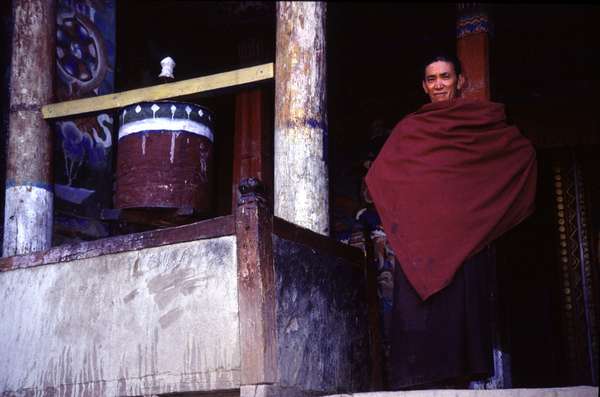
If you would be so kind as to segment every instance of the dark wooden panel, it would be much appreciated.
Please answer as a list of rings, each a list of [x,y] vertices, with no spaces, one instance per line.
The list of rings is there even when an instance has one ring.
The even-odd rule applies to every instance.
[[[565,354],[568,367],[568,384],[597,384],[598,341],[598,331],[596,318],[597,306],[596,283],[593,276],[590,249],[592,242],[588,203],[585,198],[585,190],[581,165],[575,150],[559,152],[553,159],[552,165],[556,206],[556,225],[559,244],[557,248],[559,260],[558,264],[561,277],[560,282],[560,298],[562,327],[566,348]]]
[[[28,255],[9,257],[0,259],[0,271],[5,271],[54,263],[88,258],[103,255],[189,241],[203,239],[214,238],[227,235],[232,235],[234,231],[234,216],[226,216],[182,226],[127,235],[109,238],[88,242],[58,246],[47,250]]]
[[[365,259],[363,251],[355,247],[350,246],[293,224],[275,216],[273,222],[273,230],[274,234],[281,238],[299,243],[311,248],[323,254],[326,254],[345,259],[348,264],[364,268],[364,263]]]
[[[367,391],[370,387],[372,362],[370,347],[367,285],[365,271],[344,258],[312,248],[299,242],[291,241],[274,236],[274,257],[277,298],[277,354],[279,385],[320,393],[351,392]]]

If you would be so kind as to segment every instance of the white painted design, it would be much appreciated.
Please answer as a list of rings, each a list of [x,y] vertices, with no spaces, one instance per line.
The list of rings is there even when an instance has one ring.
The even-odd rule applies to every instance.
[[[53,211],[53,192],[34,186],[13,186],[6,189],[4,228],[3,255],[8,256],[23,254],[44,250],[51,247],[52,239]]]
[[[189,120],[190,116],[192,109],[188,106],[186,106],[185,110],[187,114],[187,117]]]
[[[93,133],[94,141],[101,146],[105,148],[110,148],[112,145],[112,133],[111,129],[105,124],[109,124],[111,128],[113,125],[113,118],[109,114],[103,113],[97,116],[97,120],[103,131],[105,137],[104,139],[100,138],[95,129],[93,129]]]
[[[126,136],[146,131],[183,131],[206,137],[212,142],[214,141],[213,134],[210,128],[202,124],[192,120],[178,119],[172,120],[168,118],[157,118],[153,119],[146,119],[132,122],[122,125],[119,131],[118,138],[119,140]]]
[[[140,113],[141,109],[141,106],[139,105],[137,105],[135,109],[136,114],[137,113]]]
[[[126,123],[125,122],[125,116],[127,112],[126,108],[125,110],[124,108],[122,115],[122,124]]]
[[[95,147],[93,135],[98,133],[92,126],[91,134],[80,129],[79,126],[72,121],[65,121],[63,122],[57,122],[58,131],[61,133],[63,142],[62,145],[62,150],[64,158],[65,175],[67,176],[67,184],[70,186],[77,178],[78,173],[87,156],[85,147]],[[66,144],[68,142],[71,144]]]
[[[171,140],[170,155],[170,159],[171,165],[174,161],[175,153],[175,146],[176,140],[179,135],[179,132],[176,132],[171,134]]]
[[[172,105],[170,109],[171,111],[171,115],[172,115],[171,119],[174,119],[175,114],[176,110],[177,109],[175,105]]]
[[[70,47],[71,53],[74,57],[78,59],[82,59],[82,51],[78,43],[71,43]]]
[[[158,105],[154,104],[151,107],[152,112],[153,110],[153,118],[155,118],[155,116],[156,112],[161,108]]]
[[[198,109],[198,113],[200,117],[202,117],[204,113],[203,112],[201,108],[199,111]]]

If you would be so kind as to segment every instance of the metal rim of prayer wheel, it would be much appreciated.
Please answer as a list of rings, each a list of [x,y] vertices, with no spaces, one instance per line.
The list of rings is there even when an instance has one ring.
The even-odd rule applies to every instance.
[[[199,212],[208,212],[212,194],[211,172],[214,135],[213,113],[208,109],[197,104],[175,101],[155,101],[138,103],[122,108],[119,113],[120,126],[118,136],[115,205],[117,209],[148,208],[191,208]]]

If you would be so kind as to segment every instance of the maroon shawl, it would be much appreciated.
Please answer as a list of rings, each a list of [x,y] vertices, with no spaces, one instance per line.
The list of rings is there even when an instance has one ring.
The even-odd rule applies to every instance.
[[[389,241],[407,278],[421,297],[425,299],[446,286],[464,261],[528,216],[534,209],[537,169],[534,149],[528,140],[522,136],[516,127],[507,125],[503,104],[461,98],[453,100],[427,104],[398,123],[369,170],[366,181],[371,197],[380,216]]]

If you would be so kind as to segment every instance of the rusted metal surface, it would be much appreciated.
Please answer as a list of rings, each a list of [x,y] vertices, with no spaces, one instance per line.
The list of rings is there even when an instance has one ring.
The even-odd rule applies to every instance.
[[[0,272],[33,267],[69,261],[87,259],[92,257],[167,245],[176,243],[220,237],[234,234],[234,216],[229,216],[216,218],[178,227],[132,234],[93,241],[65,245],[54,247],[48,250],[31,254],[4,258],[0,258]]]
[[[241,385],[252,385],[277,382],[276,351],[277,347],[275,309],[276,311],[272,237],[272,216],[262,192],[262,185],[255,179],[250,178],[240,181],[240,199],[236,214],[237,258],[238,262],[238,287],[240,326],[241,371]]]
[[[149,102],[128,106],[120,112],[121,127],[119,133],[119,141],[117,161],[117,184],[115,202],[116,208],[193,208],[205,213],[209,211],[212,197],[211,185],[213,141],[212,114],[206,109],[196,105],[177,102],[163,101],[159,102]]]
[[[51,102],[53,93],[55,26],[55,2],[50,0],[17,0],[13,2],[14,17],[13,40],[10,83],[9,132],[7,151],[6,177],[7,187],[6,196],[3,256],[30,252],[48,248],[51,244],[52,211],[51,166],[52,145],[50,128],[42,118],[41,105]],[[32,218],[36,215],[45,218],[40,222]],[[19,187],[30,188],[24,190]]]
[[[324,235],[329,235],[329,190],[327,156],[326,66],[326,47],[325,32],[326,4],[322,2],[277,2],[277,11],[275,94],[274,181],[274,215]]]

